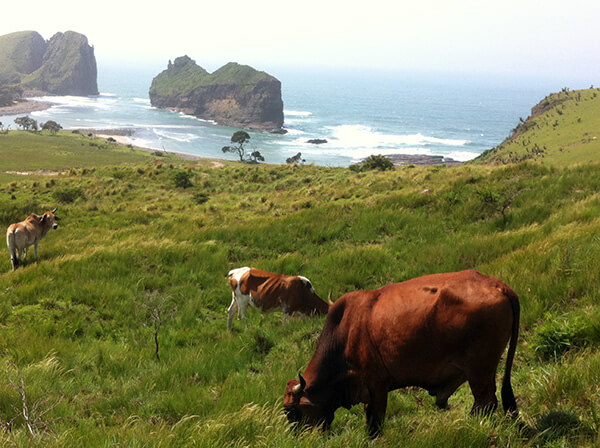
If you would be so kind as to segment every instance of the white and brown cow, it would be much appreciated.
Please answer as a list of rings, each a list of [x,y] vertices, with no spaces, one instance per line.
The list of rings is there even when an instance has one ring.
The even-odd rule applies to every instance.
[[[307,278],[300,276],[291,276],[269,272],[247,267],[230,270],[228,275],[232,293],[232,301],[228,311],[228,330],[231,330],[234,315],[237,311],[240,319],[244,319],[249,305],[264,312],[282,311],[285,318],[295,312],[306,314],[326,314],[329,308],[328,304],[317,295],[311,283]]]
[[[59,225],[55,222],[60,219],[55,215],[56,209],[47,212],[40,216],[32,212],[25,221],[9,225],[6,235],[8,249],[10,253],[13,271],[15,270],[26,256],[28,248],[34,244],[35,256],[36,261],[38,257],[38,245],[40,240],[45,236],[49,229],[56,229]]]

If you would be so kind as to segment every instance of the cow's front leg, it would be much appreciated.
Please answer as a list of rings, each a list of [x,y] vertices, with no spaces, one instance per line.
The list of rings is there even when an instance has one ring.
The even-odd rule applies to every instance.
[[[369,434],[370,438],[375,438],[381,435],[387,407],[387,396],[388,394],[387,387],[380,386],[369,390],[369,402],[364,405],[365,409]]]
[[[34,245],[34,249],[35,259],[37,262],[38,258],[38,246],[39,242],[37,240]]]
[[[238,305],[234,293],[232,296],[232,301],[228,310],[228,331],[231,331],[232,327],[232,324],[234,316],[238,311]]]

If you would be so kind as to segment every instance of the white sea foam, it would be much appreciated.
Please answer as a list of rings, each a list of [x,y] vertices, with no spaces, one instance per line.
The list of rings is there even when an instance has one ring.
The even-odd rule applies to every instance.
[[[180,142],[190,142],[201,137],[196,134],[190,133],[183,133],[164,131],[153,129],[153,131],[159,138],[163,138],[173,140]]]
[[[312,115],[312,112],[306,111],[285,110],[284,110],[284,116],[288,116],[305,117]]]
[[[132,98],[133,101],[139,103],[150,104],[150,99],[144,98],[139,98],[136,97]]]
[[[336,146],[344,148],[359,148],[382,149],[398,148],[404,146],[425,146],[429,144],[445,145],[450,146],[462,146],[470,142],[466,140],[452,139],[447,139],[425,136],[420,133],[404,135],[400,134],[385,134],[378,132],[367,126],[361,125],[342,125],[327,127],[331,132],[331,136],[328,140]]]
[[[113,97],[108,98],[94,97],[68,96],[45,96],[41,97],[33,97],[32,100],[52,103],[52,113],[64,113],[64,109],[79,108],[92,108],[96,110],[109,110],[117,101],[117,99]]]
[[[287,135],[291,135],[289,136],[296,135],[302,135],[306,134],[306,132],[301,130],[292,128],[286,128],[288,127],[284,128],[287,132]]]
[[[471,152],[465,151],[453,151],[444,156],[460,161],[466,161],[471,160],[478,156],[480,154],[478,153]]]
[[[213,124],[215,125],[217,124],[214,120],[210,120],[202,119],[192,115],[186,114],[182,112],[179,112],[179,115],[184,118],[192,119],[196,121]]]

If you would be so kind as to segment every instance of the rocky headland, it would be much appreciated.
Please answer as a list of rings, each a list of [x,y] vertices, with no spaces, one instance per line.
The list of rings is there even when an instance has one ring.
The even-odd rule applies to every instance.
[[[153,78],[149,93],[152,106],[180,111],[207,120],[211,120],[222,125],[278,133],[283,133],[283,103],[281,95],[281,82],[273,76],[248,66],[235,63],[229,63],[210,74],[186,55],[169,62],[168,68]]]
[[[26,96],[49,94],[54,95],[70,95],[85,96],[98,94],[96,60],[94,54],[94,48],[88,44],[87,37],[82,34],[71,31],[57,33],[47,41],[38,33],[34,31],[23,31],[0,36],[0,86],[7,88],[12,88],[16,96],[13,100],[20,99],[19,95]]]
[[[444,164],[447,166],[459,165],[463,163],[448,157],[437,155],[401,154],[392,154],[384,156],[392,161],[394,165],[399,166],[412,165],[419,166],[423,166]]]

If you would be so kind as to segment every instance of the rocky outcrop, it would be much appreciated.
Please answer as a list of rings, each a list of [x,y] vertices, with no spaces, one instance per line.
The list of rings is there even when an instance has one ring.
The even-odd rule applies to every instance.
[[[274,77],[248,66],[235,63],[229,63],[210,74],[187,56],[182,56],[169,63],[167,68],[153,79],[149,94],[152,106],[177,110],[207,120],[212,120],[219,124],[235,127],[281,133],[283,124],[283,102],[281,96],[281,82]]]
[[[28,90],[35,90],[39,93],[44,93],[60,95],[78,95],[82,96],[98,94],[97,81],[97,67],[93,49],[84,35],[71,31],[63,33],[57,33],[47,42],[36,31],[26,31],[0,36],[0,84],[19,86]]]

